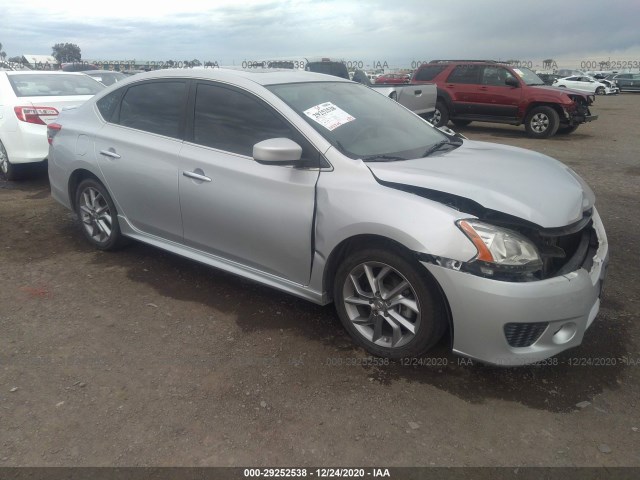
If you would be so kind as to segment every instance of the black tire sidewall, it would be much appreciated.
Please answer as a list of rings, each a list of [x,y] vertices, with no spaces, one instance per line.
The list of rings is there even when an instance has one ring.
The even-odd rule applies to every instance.
[[[86,179],[81,181],[76,190],[75,197],[75,210],[80,222],[80,227],[85,238],[96,248],[102,250],[112,250],[121,246],[122,238],[117,215],[117,211],[115,205],[105,187],[99,181],[92,179]],[[79,210],[80,201],[80,197],[83,191],[88,188],[93,188],[98,190],[108,204],[112,218],[112,223],[111,234],[108,240],[104,242],[98,242],[90,236],[84,227]]]
[[[11,163],[9,159],[8,153],[4,145],[0,140],[0,148],[3,149],[7,159],[7,171],[5,174],[0,168],[0,175],[4,176],[6,180],[11,181],[20,179],[22,171],[21,165],[16,165]]]
[[[417,260],[413,260],[392,250],[385,250],[377,248],[371,248],[353,253],[344,260],[336,272],[333,295],[336,310],[343,325],[352,338],[354,342],[370,353],[376,356],[395,359],[418,356],[424,353],[435,345],[445,333],[447,326],[441,299],[434,280],[428,277],[428,272],[420,272]],[[368,261],[381,262],[392,267],[402,274],[409,282],[418,296],[419,307],[421,312],[421,322],[415,337],[407,344],[397,349],[377,346],[362,336],[353,325],[348,316],[344,306],[343,287],[349,273],[358,265]]]
[[[449,113],[448,109],[446,105],[443,101],[439,100],[436,103],[436,109],[439,111],[440,115],[440,120],[438,123],[434,123],[434,126],[438,127],[445,126],[448,124],[449,120]]]

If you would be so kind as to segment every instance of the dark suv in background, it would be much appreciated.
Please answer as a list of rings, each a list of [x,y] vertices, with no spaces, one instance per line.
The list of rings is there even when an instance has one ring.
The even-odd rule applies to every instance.
[[[614,76],[613,79],[616,83],[621,92],[624,91],[640,91],[640,74],[622,73]]]
[[[597,119],[597,115],[592,115],[589,108],[595,99],[594,95],[548,86],[532,71],[526,68],[485,60],[434,60],[419,67],[414,74],[411,83],[436,83],[438,90],[436,109],[432,121],[437,126],[446,125],[450,119],[456,126],[464,126],[474,121],[524,125],[529,136],[536,138],[546,138],[559,133],[566,134],[575,131],[580,124]]]

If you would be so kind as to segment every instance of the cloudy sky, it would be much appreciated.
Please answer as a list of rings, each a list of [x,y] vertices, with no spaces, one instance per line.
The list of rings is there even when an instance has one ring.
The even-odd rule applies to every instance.
[[[205,1],[189,0],[144,2],[117,0],[97,2],[89,0],[3,0],[0,4],[0,41],[8,56],[27,54],[50,54],[52,44],[63,42],[77,43],[81,48],[83,59],[102,60],[188,60],[215,61],[222,65],[257,59],[314,56],[332,56],[368,64],[378,60],[394,66],[409,66],[412,61],[439,58],[477,58],[514,59],[537,62],[546,58],[553,58],[564,64],[591,60],[640,61],[640,0],[460,0],[447,1],[411,0],[211,0]]]

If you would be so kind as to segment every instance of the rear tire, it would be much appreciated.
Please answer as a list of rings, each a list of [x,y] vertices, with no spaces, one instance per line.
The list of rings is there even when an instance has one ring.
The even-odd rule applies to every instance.
[[[0,140],[0,172],[4,176],[6,180],[12,181],[16,180],[20,178],[22,173],[22,165],[16,165],[11,163],[5,148],[2,142]]]
[[[122,246],[125,242],[120,230],[115,206],[105,187],[95,179],[90,178],[81,181],[76,190],[75,201],[76,211],[81,223],[82,232],[87,240],[96,248],[100,250],[114,250]]]
[[[539,106],[532,109],[527,116],[525,122],[525,128],[528,135],[533,138],[547,138],[553,136],[557,131],[559,127],[559,115],[553,108],[546,106]]]
[[[435,127],[439,127],[447,125],[449,118],[449,113],[448,109],[446,105],[442,100],[438,100],[433,114],[431,122]]]
[[[380,248],[369,248],[351,253],[341,264],[336,274],[333,293],[337,312],[344,326],[355,342],[373,355],[388,358],[401,358],[421,355],[431,348],[440,340],[447,328],[443,305],[435,281],[429,277],[427,271],[421,271],[416,260],[397,251]]]

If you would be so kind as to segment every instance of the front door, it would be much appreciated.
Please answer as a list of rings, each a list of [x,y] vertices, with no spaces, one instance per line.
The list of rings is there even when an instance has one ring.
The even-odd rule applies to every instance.
[[[307,168],[258,164],[252,157],[253,144],[271,138],[290,138],[303,146],[303,159],[309,160],[319,155],[284,118],[252,94],[230,87],[204,81],[197,84],[195,92],[193,122],[181,155],[179,183],[185,243],[192,247],[300,284],[309,284],[312,255],[312,235],[315,201],[315,187],[319,172],[316,164],[310,164]]]

